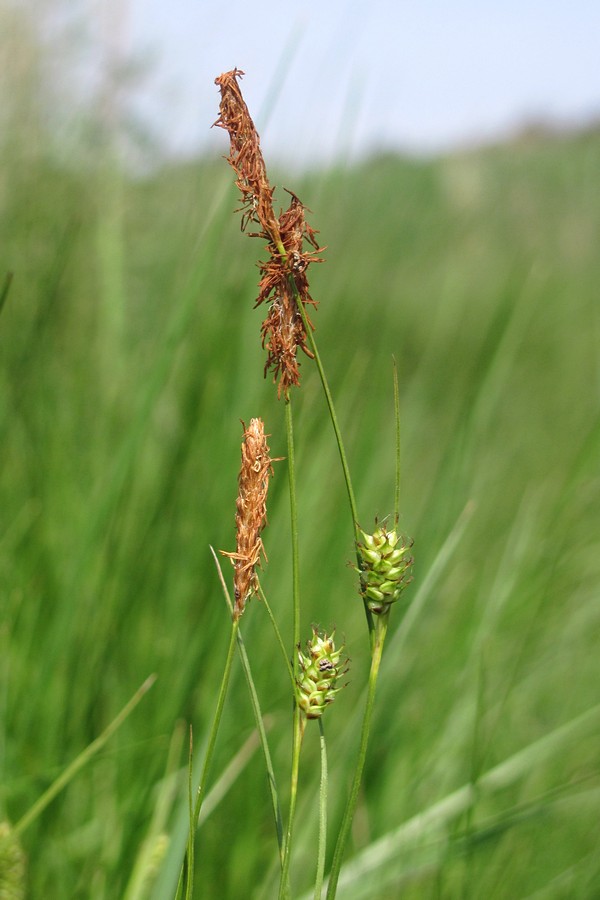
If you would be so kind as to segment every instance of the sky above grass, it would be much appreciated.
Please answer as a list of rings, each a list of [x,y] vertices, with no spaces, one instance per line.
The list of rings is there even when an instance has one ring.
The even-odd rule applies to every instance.
[[[217,114],[216,74],[237,66],[246,72],[243,88],[269,154],[290,162],[330,159],[339,154],[354,157],[370,150],[396,148],[429,152],[497,137],[534,119],[570,123],[600,115],[600,2],[596,0],[503,0],[429,0],[408,3],[403,0],[366,0],[362,3],[334,0],[298,3],[257,0],[113,0],[107,3],[107,31],[117,49],[146,62],[146,74],[137,93],[137,104],[173,152],[186,155],[198,147],[223,148],[223,135],[209,129]]]

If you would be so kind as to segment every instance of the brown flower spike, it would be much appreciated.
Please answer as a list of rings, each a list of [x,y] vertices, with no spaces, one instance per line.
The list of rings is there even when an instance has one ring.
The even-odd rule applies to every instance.
[[[242,194],[242,231],[252,222],[261,229],[249,235],[266,239],[269,259],[259,264],[261,276],[256,306],[264,302],[270,305],[261,329],[262,343],[267,351],[265,374],[272,369],[275,383],[278,379],[278,396],[288,396],[290,386],[300,384],[297,356],[298,346],[312,359],[313,355],[307,345],[307,334],[297,303],[302,303],[309,325],[313,327],[306,313],[306,305],[318,306],[309,293],[306,271],[310,263],[323,261],[318,255],[321,251],[315,236],[317,232],[306,223],[304,206],[296,195],[292,193],[288,209],[276,216],[273,207],[273,188],[269,183],[259,137],[244,100],[238,83],[244,73],[236,68],[219,76],[215,81],[221,92],[220,113],[215,125],[229,131],[230,151],[228,161],[236,173],[236,185]]]
[[[261,553],[266,557],[260,534],[266,523],[266,502],[269,480],[272,470],[272,462],[265,434],[263,421],[259,418],[253,418],[247,428],[242,421],[244,432],[241,450],[241,467],[238,481],[239,489],[236,505],[236,552],[220,552],[230,558],[234,567],[234,590],[235,602],[233,615],[236,620],[242,615],[247,601],[257,588],[257,577],[254,568],[260,564]]]

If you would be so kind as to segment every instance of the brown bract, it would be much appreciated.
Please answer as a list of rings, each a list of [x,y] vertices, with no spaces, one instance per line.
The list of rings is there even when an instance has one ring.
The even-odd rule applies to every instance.
[[[239,618],[243,612],[247,601],[257,587],[256,566],[260,564],[261,551],[266,558],[261,536],[261,532],[266,523],[266,502],[269,480],[272,470],[272,461],[266,439],[263,421],[259,418],[252,418],[248,427],[242,422],[244,430],[241,452],[241,465],[238,482],[239,488],[236,503],[236,552],[220,551],[223,555],[230,558],[234,567],[234,593],[235,597],[234,618]]]
[[[289,387],[300,383],[296,348],[301,348],[309,357],[313,356],[307,345],[307,335],[298,304],[317,306],[309,293],[306,271],[310,263],[323,261],[318,255],[321,251],[315,236],[317,232],[306,223],[304,206],[296,195],[290,192],[290,206],[277,217],[273,208],[273,188],[269,183],[258,135],[240,90],[239,81],[244,72],[235,69],[219,76],[215,81],[221,92],[220,113],[215,125],[227,129],[230,139],[230,153],[228,161],[236,173],[236,184],[242,195],[242,231],[252,222],[261,229],[249,235],[267,240],[268,260],[259,264],[261,276],[256,306],[267,301],[269,308],[261,329],[262,343],[267,351],[265,374],[271,369],[278,384],[278,396],[288,396]]]

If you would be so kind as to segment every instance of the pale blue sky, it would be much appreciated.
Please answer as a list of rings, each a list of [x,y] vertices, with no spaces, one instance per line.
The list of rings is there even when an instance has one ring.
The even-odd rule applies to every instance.
[[[338,151],[355,156],[375,147],[435,151],[477,140],[492,139],[532,118],[573,122],[600,114],[600,0],[457,0],[448,3],[441,0],[367,0],[363,3],[334,0],[298,3],[252,0],[115,0],[119,9],[117,22],[122,50],[151,61],[145,89],[139,95],[139,103],[174,152],[185,153],[207,146],[224,152],[223,134],[209,128],[217,114],[218,98],[214,76],[237,65],[247,73],[242,88],[258,125],[266,155],[293,162],[331,159]]]

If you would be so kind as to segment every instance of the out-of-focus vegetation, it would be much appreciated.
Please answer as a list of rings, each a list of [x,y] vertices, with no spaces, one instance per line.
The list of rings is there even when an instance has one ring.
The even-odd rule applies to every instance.
[[[531,139],[428,161],[385,157],[280,183],[293,188],[310,208],[326,248],[326,264],[311,269],[317,336],[340,415],[364,527],[393,509],[394,437],[391,357],[399,361],[403,440],[402,529],[415,537],[414,613],[386,649],[371,752],[342,897],[364,897],[592,897],[600,890],[597,817],[599,798],[600,435],[598,353],[600,134],[589,132]],[[0,816],[16,822],[76,755],[96,737],[152,671],[158,683],[106,748],[22,835],[30,897],[109,898],[124,896],[146,836],[160,834],[153,898],[168,897],[186,828],[185,751],[166,762],[191,721],[198,753],[211,716],[230,628],[208,545],[231,550],[241,419],[263,416],[274,456],[284,455],[283,406],[262,376],[261,311],[254,310],[257,243],[240,234],[231,172],[223,161],[164,165],[149,175],[130,174],[117,161],[111,141],[99,141],[94,152],[74,159],[45,113],[40,51],[32,37],[30,60],[19,74],[5,57],[0,157],[0,275],[14,273],[0,321],[0,570],[2,609],[0,632]],[[351,684],[339,696],[326,724],[331,765],[331,829],[337,826],[355,756],[368,653],[364,616],[355,583],[344,488],[317,375],[307,358],[295,399],[304,630],[314,621],[343,633],[352,659]],[[263,767],[256,754],[244,766],[199,832],[198,897],[271,897],[276,879],[277,849]],[[290,742],[288,685],[264,608],[253,600],[242,627],[270,730],[275,765],[285,785]],[[283,467],[273,481],[265,543],[270,560],[261,580],[286,634],[291,634],[287,487]],[[298,891],[310,889],[315,851],[319,742],[309,733],[305,742],[293,883]],[[214,770],[217,779],[254,730],[246,688],[239,670],[231,687]],[[441,811],[434,806],[480,778],[471,803]],[[495,776],[479,777],[508,761]]]

